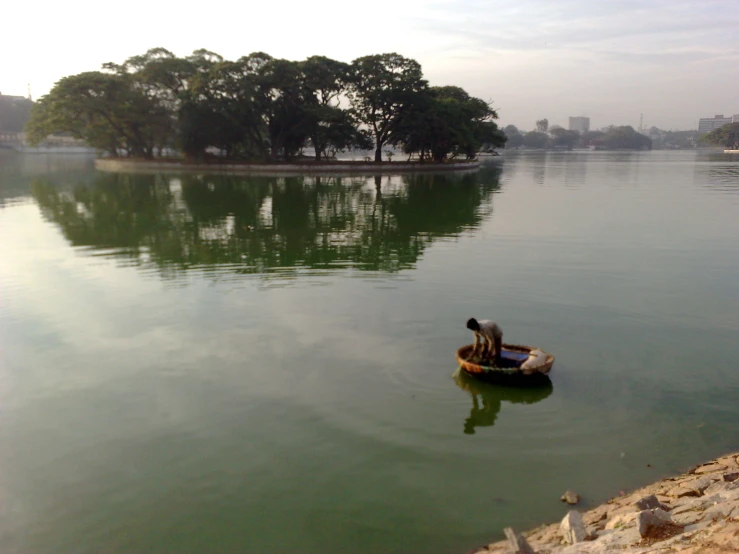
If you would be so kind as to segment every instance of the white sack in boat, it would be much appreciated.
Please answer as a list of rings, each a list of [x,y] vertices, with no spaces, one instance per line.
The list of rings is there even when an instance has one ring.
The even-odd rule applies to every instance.
[[[531,369],[543,365],[547,358],[547,354],[537,349],[535,349],[530,352],[527,360],[521,365],[521,369],[524,370]]]

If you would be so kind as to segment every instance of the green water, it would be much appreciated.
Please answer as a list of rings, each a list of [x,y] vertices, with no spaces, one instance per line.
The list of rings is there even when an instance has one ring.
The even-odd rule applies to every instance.
[[[739,449],[739,157],[705,152],[505,154],[473,174],[324,178],[96,174],[88,157],[0,155],[0,549],[3,553],[256,552],[464,552],[499,537],[504,526],[523,528],[561,518],[565,510],[558,498],[566,488],[577,490],[589,505],[728,450]],[[463,322],[471,316],[497,320],[508,342],[538,345],[556,355],[551,386],[528,391],[484,386],[455,378],[454,350],[472,339]]]

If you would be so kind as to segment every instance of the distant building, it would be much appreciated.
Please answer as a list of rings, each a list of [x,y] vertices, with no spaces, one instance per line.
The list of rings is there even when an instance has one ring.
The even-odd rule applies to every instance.
[[[739,113],[731,117],[724,117],[723,114],[718,114],[711,118],[701,118],[699,121],[698,132],[706,133],[730,123],[739,122]]]
[[[590,117],[569,117],[569,130],[578,132],[582,134],[588,132],[590,128]]]

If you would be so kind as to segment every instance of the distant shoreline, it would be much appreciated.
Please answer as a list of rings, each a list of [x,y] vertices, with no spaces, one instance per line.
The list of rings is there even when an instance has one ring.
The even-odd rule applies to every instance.
[[[266,163],[192,163],[174,160],[135,160],[115,158],[99,158],[94,161],[96,169],[107,172],[118,173],[146,173],[167,171],[184,172],[242,174],[285,174],[289,175],[310,174],[361,174],[370,175],[380,173],[403,173],[478,170],[481,164],[479,160],[441,163],[397,162],[338,161],[319,163],[307,161],[302,162],[265,164]]]

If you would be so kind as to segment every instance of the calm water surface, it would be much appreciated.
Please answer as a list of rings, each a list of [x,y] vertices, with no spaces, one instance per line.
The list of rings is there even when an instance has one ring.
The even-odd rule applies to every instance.
[[[739,157],[705,152],[594,153],[515,153],[489,161],[477,174],[326,178],[297,178],[103,174],[95,172],[89,158],[0,154],[0,550],[5,553],[78,552],[345,552],[460,553],[495,539],[506,525],[523,528],[562,517],[561,492],[572,487],[590,504],[739,446]],[[454,350],[472,339],[463,322],[472,315],[499,321],[507,341],[539,345],[557,356],[550,387],[526,391],[482,386],[455,377]]]

